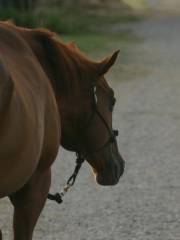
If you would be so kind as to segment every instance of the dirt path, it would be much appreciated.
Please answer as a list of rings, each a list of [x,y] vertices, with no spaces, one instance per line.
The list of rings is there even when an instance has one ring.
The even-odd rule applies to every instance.
[[[151,20],[129,26],[141,40],[127,49],[129,58],[128,63],[119,65],[113,78],[112,84],[116,89],[118,101],[115,114],[115,125],[120,131],[119,144],[122,154],[127,160],[126,172],[119,185],[112,188],[102,188],[95,184],[88,165],[84,165],[74,188],[66,197],[64,204],[59,206],[49,201],[36,228],[35,239],[52,240],[159,240],[180,240],[180,19],[163,19]],[[69,175],[74,167],[74,155],[61,150],[61,159],[67,159],[63,161],[57,160],[54,166],[52,191],[57,191]],[[9,206],[8,202],[5,198],[0,204],[0,210],[1,214],[0,221],[6,239],[11,239],[9,232],[10,215],[12,210]],[[126,69],[123,81],[115,81],[115,77],[121,78],[121,68]]]

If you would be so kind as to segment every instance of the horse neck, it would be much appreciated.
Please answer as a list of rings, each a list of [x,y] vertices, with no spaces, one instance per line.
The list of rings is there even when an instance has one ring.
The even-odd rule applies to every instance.
[[[80,88],[81,82],[81,78],[78,78],[78,68],[78,63],[66,45],[62,43],[58,43],[58,41],[53,39],[47,32],[39,32],[35,30],[30,32],[23,32],[23,35],[38,59],[44,71],[48,77],[53,88],[56,98],[61,99],[66,98],[66,100],[71,99],[77,95]]]

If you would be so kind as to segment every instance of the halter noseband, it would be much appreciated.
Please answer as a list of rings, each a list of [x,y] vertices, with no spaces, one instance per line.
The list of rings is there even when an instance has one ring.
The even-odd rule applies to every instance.
[[[102,150],[108,146],[108,145],[113,143],[116,142],[116,138],[118,135],[118,130],[112,130],[98,109],[97,103],[98,97],[97,99],[96,87],[94,87],[93,90],[93,97],[92,106],[93,112],[88,121],[88,123],[86,126],[87,129],[90,125],[96,113],[99,118],[100,118],[102,122],[105,126],[109,134],[109,137],[105,144],[92,152],[92,154],[96,153]],[[77,176],[82,165],[85,160],[84,156],[81,154],[77,152],[76,153],[77,157],[76,161],[76,165],[73,173],[70,177],[60,193],[52,194],[49,193],[47,197],[49,199],[55,201],[60,204],[64,201],[62,199],[64,196],[68,191],[74,184],[76,180]]]

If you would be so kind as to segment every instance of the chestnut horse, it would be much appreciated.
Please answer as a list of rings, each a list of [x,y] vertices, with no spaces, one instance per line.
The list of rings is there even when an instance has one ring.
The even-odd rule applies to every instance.
[[[117,184],[124,170],[124,161],[119,153],[115,137],[117,133],[112,130],[112,113],[115,100],[114,93],[105,80],[104,76],[114,63],[118,55],[118,51],[100,62],[94,62],[85,56],[72,44],[65,44],[60,41],[56,34],[42,29],[32,30],[17,27],[10,23],[0,22],[0,198],[8,196],[14,207],[14,216],[13,227],[15,240],[31,240],[34,228],[47,198],[51,179],[51,167],[57,155],[59,144],[69,150],[81,153],[92,167],[98,183],[102,185],[112,185]]]

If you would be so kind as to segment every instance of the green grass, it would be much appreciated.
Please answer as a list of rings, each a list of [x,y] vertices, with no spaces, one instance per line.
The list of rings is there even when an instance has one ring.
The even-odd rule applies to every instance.
[[[135,36],[132,32],[128,31],[120,31],[119,33],[113,34],[108,34],[104,33],[98,34],[78,34],[60,35],[61,39],[65,42],[75,42],[78,48],[89,55],[90,55],[94,58],[95,56],[98,60],[99,57],[103,57],[105,55],[109,53],[109,55],[112,51],[119,50],[120,48],[121,53],[129,46],[137,43],[141,40]]]
[[[107,49],[108,47],[108,42],[116,40],[112,37],[109,37],[105,35],[97,35],[93,34],[87,35],[76,35],[72,34],[74,35],[61,35],[63,41],[67,42],[71,42],[72,41],[76,43],[77,47],[83,51],[84,52],[88,53],[88,54],[93,52],[97,52],[98,50],[102,51],[103,49]]]

